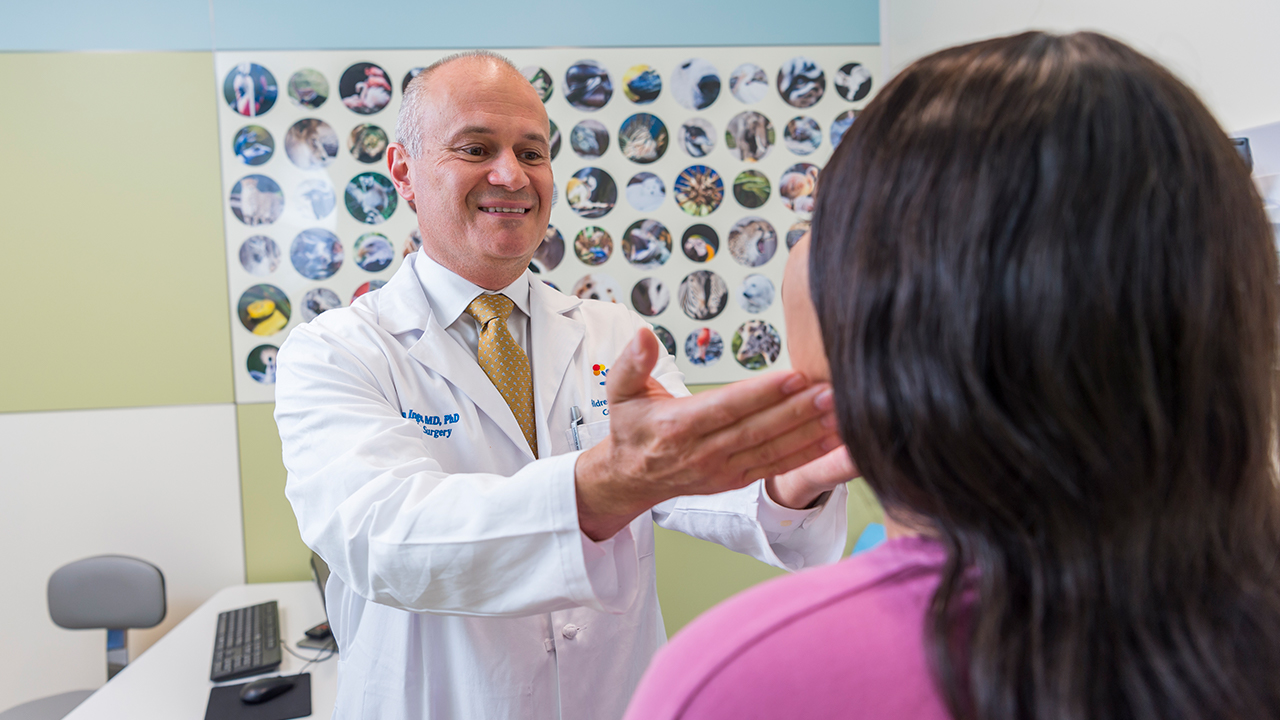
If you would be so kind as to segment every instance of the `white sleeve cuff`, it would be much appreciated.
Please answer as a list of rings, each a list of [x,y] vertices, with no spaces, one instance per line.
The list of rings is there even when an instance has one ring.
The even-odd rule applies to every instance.
[[[756,504],[758,521],[763,529],[770,544],[785,542],[798,529],[805,526],[807,520],[814,515],[822,508],[822,504],[810,509],[793,509],[780,505],[768,495],[765,481],[758,481],[760,500]]]

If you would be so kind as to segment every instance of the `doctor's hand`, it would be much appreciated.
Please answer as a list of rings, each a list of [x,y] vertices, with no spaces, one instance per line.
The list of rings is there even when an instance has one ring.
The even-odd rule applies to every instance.
[[[595,541],[610,538],[637,516],[660,502],[682,495],[709,494],[740,488],[762,477],[782,476],[843,446],[835,433],[834,400],[827,384],[811,385],[802,374],[790,371],[776,372],[686,398],[674,398],[651,375],[659,354],[658,340],[649,329],[642,329],[612,365],[606,385],[610,411],[610,436],[578,457],[575,468],[579,520],[582,531]]]
[[[770,498],[779,504],[794,509],[804,509],[812,506],[839,485],[854,479],[859,473],[846,448],[842,445],[822,456],[789,472],[766,479],[765,488]]]

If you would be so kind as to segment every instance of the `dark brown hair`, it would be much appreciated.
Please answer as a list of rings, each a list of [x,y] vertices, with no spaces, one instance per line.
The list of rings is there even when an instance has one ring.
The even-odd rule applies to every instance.
[[[936,681],[954,717],[979,719],[1280,718],[1280,534],[1276,487],[1277,252],[1260,200],[1230,142],[1195,95],[1161,66],[1115,40],[1089,33],[1061,36],[1031,33],[945,50],[916,62],[891,81],[854,123],[822,176],[812,231],[811,288],[830,361],[842,437],[886,509],[923,519],[950,554],[929,612],[927,642]]]

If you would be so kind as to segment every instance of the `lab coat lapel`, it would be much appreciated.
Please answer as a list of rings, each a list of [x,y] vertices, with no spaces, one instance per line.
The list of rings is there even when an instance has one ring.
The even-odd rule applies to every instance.
[[[544,455],[551,446],[552,433],[562,432],[569,426],[569,417],[557,418],[551,416],[556,397],[564,383],[565,374],[585,335],[584,325],[581,319],[567,315],[581,304],[581,299],[565,295],[547,286],[534,276],[526,273],[530,280],[530,330],[535,402],[535,411],[537,415],[540,455]]]
[[[381,324],[391,332],[402,332],[411,328],[421,328],[424,334],[408,350],[408,355],[442,377],[469,397],[475,405],[495,423],[530,460],[534,459],[527,442],[509,407],[470,351],[448,334],[431,311],[418,277],[411,269],[407,272],[401,271],[380,292],[392,291],[383,297],[388,310]]]

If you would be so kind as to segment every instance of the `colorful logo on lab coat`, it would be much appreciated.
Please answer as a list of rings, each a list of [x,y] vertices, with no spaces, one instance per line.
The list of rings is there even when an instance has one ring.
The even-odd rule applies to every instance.
[[[603,364],[595,364],[593,367],[593,374],[601,379],[599,383],[602,387],[606,385],[605,379],[608,373],[608,367]]]

